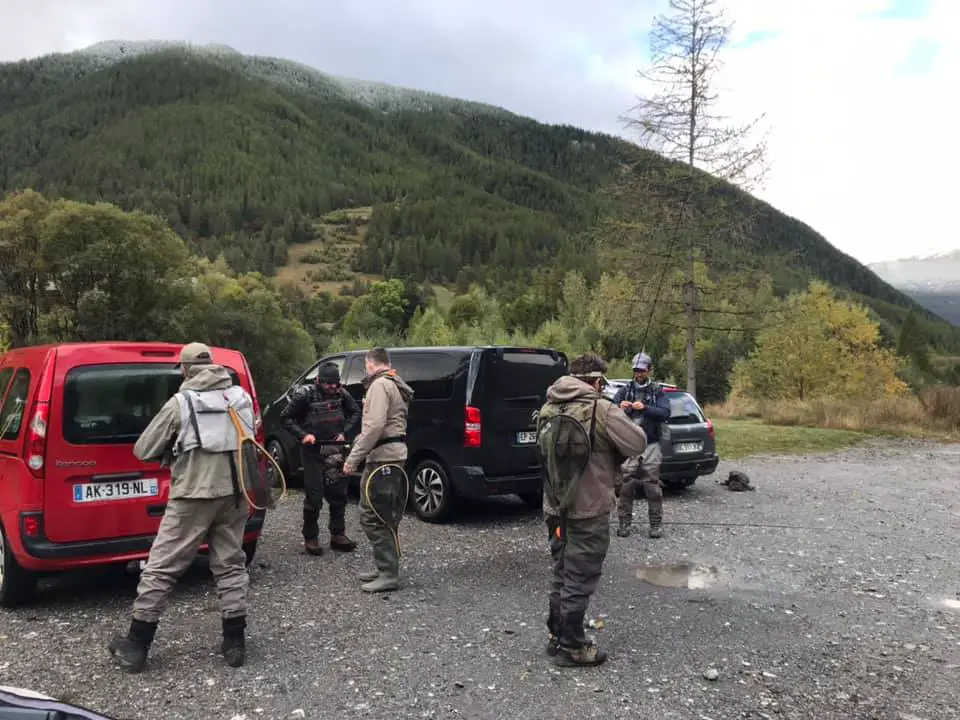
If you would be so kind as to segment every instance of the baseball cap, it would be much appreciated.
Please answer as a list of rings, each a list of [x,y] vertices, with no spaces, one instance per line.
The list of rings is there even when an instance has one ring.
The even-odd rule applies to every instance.
[[[184,346],[180,352],[179,361],[176,366],[178,368],[184,365],[203,364],[209,364],[213,362],[212,353],[209,347],[203,343],[193,342]]]
[[[632,369],[637,370],[637,369],[648,370],[652,367],[652,359],[646,353],[640,352],[635,355],[632,359]]]

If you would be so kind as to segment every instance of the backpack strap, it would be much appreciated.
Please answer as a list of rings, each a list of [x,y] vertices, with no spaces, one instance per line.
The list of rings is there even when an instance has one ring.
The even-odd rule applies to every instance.
[[[592,453],[595,442],[596,434],[597,410],[599,398],[594,401],[593,405],[590,425],[588,433],[590,448]]]
[[[198,446],[199,449],[203,449],[201,433],[200,432],[197,417],[196,410],[194,405],[188,394],[184,394],[184,398],[186,399],[189,411],[190,421],[196,435]]]

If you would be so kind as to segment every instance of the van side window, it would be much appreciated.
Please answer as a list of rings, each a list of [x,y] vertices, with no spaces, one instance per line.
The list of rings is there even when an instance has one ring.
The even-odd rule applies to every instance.
[[[1,402],[7,390],[14,371],[12,367],[8,367],[0,371],[0,400]]]
[[[29,371],[22,367],[17,372],[10,387],[10,391],[6,398],[0,411],[0,440],[17,440],[20,434],[28,396],[30,388],[31,378]]]
[[[459,367],[467,363],[469,356],[440,352],[431,352],[427,353],[398,353],[390,360],[398,375],[414,389],[416,400],[442,400],[451,398],[454,387],[454,377]]]
[[[319,366],[330,363],[334,364],[337,368],[342,378],[344,370],[345,359],[344,355],[332,358],[326,359],[318,363],[304,376],[299,385],[308,384],[312,384],[315,380],[319,371]]]

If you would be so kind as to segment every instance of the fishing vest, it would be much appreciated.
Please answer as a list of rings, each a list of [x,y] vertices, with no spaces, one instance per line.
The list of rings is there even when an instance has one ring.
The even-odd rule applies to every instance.
[[[668,421],[653,421],[641,414],[631,417],[632,421],[643,429],[649,440],[660,444],[662,452],[668,452],[672,446],[672,434]],[[639,398],[645,405],[656,405],[657,395],[663,393],[663,387],[661,383],[651,380],[638,392],[635,381],[631,381],[627,388],[624,399],[630,402],[635,402]]]
[[[224,389],[202,391],[182,390],[176,394],[180,409],[180,429],[174,447],[174,454],[179,456],[197,449],[213,453],[235,452],[239,449],[240,439],[229,413],[230,408],[235,410],[250,435],[254,435],[254,415],[252,397],[239,385]]]

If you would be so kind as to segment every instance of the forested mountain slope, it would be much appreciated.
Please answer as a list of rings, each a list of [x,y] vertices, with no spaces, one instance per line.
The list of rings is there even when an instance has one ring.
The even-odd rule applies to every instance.
[[[603,220],[623,211],[619,201],[603,191],[614,181],[622,181],[628,161],[646,180],[665,178],[648,203],[666,202],[676,191],[665,177],[666,162],[618,139],[567,126],[548,126],[484,104],[330,76],[291,61],[245,56],[222,46],[193,48],[171,43],[113,43],[77,52],[0,65],[0,194],[29,186],[45,194],[88,201],[107,200],[127,209],[141,208],[156,212],[211,258],[221,253],[236,270],[258,270],[270,276],[287,262],[290,244],[312,240],[316,218],[337,209],[372,206],[372,215],[356,259],[356,271],[439,283],[481,279],[507,295],[523,287],[534,267],[583,267],[595,273],[609,244],[601,231]],[[736,250],[762,259],[787,290],[817,276],[860,297],[894,327],[915,303],[803,224],[730,187],[719,212],[752,216],[750,231]],[[722,258],[729,249],[717,242],[709,253]],[[930,327],[949,335],[938,323],[929,316]]]

